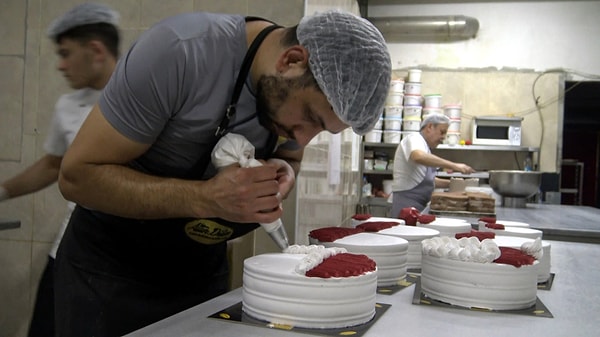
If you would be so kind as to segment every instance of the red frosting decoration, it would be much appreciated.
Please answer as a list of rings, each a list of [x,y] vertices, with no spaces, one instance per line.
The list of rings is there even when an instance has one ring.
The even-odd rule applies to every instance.
[[[496,223],[496,218],[490,217],[482,217],[477,220],[488,223]]]
[[[341,253],[330,257],[326,259],[320,264],[314,268],[306,272],[306,277],[316,277],[325,278],[358,276],[371,271],[375,271],[376,267],[376,263],[367,256],[362,254]]]
[[[375,221],[371,222],[366,222],[361,224],[355,227],[362,229],[367,232],[378,232],[384,229],[391,228],[391,227],[399,225],[399,223],[398,222],[388,221]]]
[[[360,228],[333,227],[327,227],[313,230],[309,233],[309,236],[322,242],[332,242],[340,238],[359,233],[365,231]]]
[[[497,263],[508,264],[518,267],[525,265],[531,265],[535,262],[535,258],[522,252],[521,250],[513,248],[507,247],[499,247],[501,252],[501,256],[493,262]]]
[[[493,229],[502,230],[506,229],[505,228],[505,226],[501,224],[495,223],[486,223],[485,227]]]
[[[459,233],[455,234],[455,239],[459,239],[463,237],[476,237],[480,240],[478,241],[482,241],[485,239],[491,239],[495,238],[495,233],[491,232],[487,232],[474,230],[470,230],[472,231],[464,233]]]
[[[411,226],[416,226],[417,220],[420,213],[416,208],[412,207],[409,207],[401,209],[399,216],[400,219],[405,220],[406,225]]]
[[[370,214],[356,214],[352,217],[354,220],[358,220],[361,221],[366,220],[372,217],[371,216]]]
[[[418,216],[418,222],[422,224],[427,224],[432,222],[436,219],[436,215],[422,214]]]

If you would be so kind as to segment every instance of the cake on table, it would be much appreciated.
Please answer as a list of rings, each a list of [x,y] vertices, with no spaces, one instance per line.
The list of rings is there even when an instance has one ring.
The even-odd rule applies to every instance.
[[[393,222],[381,221],[383,222],[366,222],[357,226],[357,228],[368,232],[402,238],[408,242],[407,259],[407,269],[416,269],[420,268],[421,256],[421,240],[439,235],[439,232],[433,229],[419,228],[412,226],[399,225]]]
[[[399,224],[405,224],[404,220],[399,219],[397,218],[379,217],[375,217],[369,214],[355,214],[354,216],[353,214],[351,221],[351,225],[352,227],[356,227],[361,224],[367,222],[395,222]]]
[[[479,227],[480,231],[489,231],[495,233],[496,235],[521,237],[533,239],[539,238],[541,239],[543,235],[543,231],[526,227],[514,227],[506,226],[500,223],[486,223],[482,224],[480,220]]]
[[[373,260],[364,255],[352,254],[341,248],[326,248],[322,246],[302,246],[292,245],[281,253],[263,254],[248,258],[244,262],[242,298],[242,309],[245,314],[253,318],[271,323],[296,327],[320,329],[343,328],[367,323],[375,316],[377,281],[377,267]]]
[[[424,295],[432,299],[454,305],[470,308],[481,308],[493,310],[513,310],[529,308],[536,304],[537,297],[537,271],[538,259],[543,253],[540,239],[523,244],[519,249],[508,247],[501,247],[492,239],[479,240],[476,236],[457,238],[444,236],[423,240],[421,279],[421,290]]]
[[[539,262],[537,272],[537,283],[543,283],[548,281],[550,277],[551,261],[551,246],[550,242],[541,240],[543,254],[538,260]],[[533,243],[534,239],[519,237],[506,236],[502,236],[496,235],[493,240],[500,246],[505,247],[520,248],[526,243]]]
[[[401,209],[399,216],[408,225],[423,227],[436,230],[443,236],[453,236],[457,233],[466,232],[470,230],[472,226],[466,221],[461,219],[447,218],[429,214],[423,214],[413,207],[409,207]]]
[[[397,285],[398,283],[406,278],[408,255],[408,241],[398,237],[386,236],[366,232],[360,226],[356,228],[332,227],[319,228],[314,230],[309,233],[309,242],[312,244],[322,245],[326,247],[337,247],[346,249],[349,253],[363,254],[375,261],[377,265],[377,285],[381,287]],[[387,224],[392,226],[393,222]]]

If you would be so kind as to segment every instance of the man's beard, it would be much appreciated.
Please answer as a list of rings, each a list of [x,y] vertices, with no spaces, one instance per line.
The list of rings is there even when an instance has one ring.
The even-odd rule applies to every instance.
[[[286,80],[276,76],[271,76],[263,75],[258,81],[256,95],[256,108],[259,121],[262,126],[274,132],[276,131],[275,128],[274,121],[276,117],[276,113],[289,94],[289,85]]]

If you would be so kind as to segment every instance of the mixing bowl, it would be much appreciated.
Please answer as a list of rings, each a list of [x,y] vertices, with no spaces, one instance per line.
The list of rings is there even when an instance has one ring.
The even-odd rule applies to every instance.
[[[489,173],[489,183],[492,189],[503,198],[502,202],[503,206],[510,207],[525,207],[526,199],[538,193],[541,183],[541,172],[533,171],[507,170],[491,170]]]

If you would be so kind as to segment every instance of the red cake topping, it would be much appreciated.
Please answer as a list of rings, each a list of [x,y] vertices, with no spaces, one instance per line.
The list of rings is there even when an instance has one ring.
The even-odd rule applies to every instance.
[[[384,229],[391,228],[391,227],[399,225],[399,223],[398,222],[388,221],[375,221],[371,222],[366,222],[361,224],[355,227],[362,229],[367,232],[378,232]]]
[[[499,247],[501,252],[501,256],[493,262],[497,263],[508,264],[518,267],[525,265],[531,265],[535,262],[535,258],[531,256],[526,254],[518,249],[507,247]]]
[[[502,230],[506,229],[505,228],[505,226],[501,224],[495,223],[486,223],[485,227],[493,229]]]
[[[492,217],[482,217],[477,220],[488,223],[496,223],[496,218]]]
[[[491,239],[495,238],[495,233],[491,232],[487,232],[474,230],[470,230],[472,231],[464,233],[459,233],[455,234],[455,239],[459,239],[463,237],[476,237],[480,240],[478,241],[482,241],[485,239]]]
[[[314,268],[306,272],[306,277],[316,277],[325,278],[358,276],[371,271],[375,271],[376,267],[376,263],[365,255],[359,254],[342,253],[330,257],[326,259],[320,264]]]
[[[362,232],[364,232],[364,230],[360,228],[333,227],[332,227],[324,227],[326,228],[321,228],[313,230],[309,233],[310,237],[323,242],[332,242],[336,240],[344,237]]]
[[[412,207],[409,207],[401,209],[399,216],[400,219],[405,220],[406,225],[411,226],[416,226],[417,220],[420,213],[416,208]]]
[[[359,221],[367,220],[372,217],[371,216],[370,214],[355,214],[352,218]]]
[[[435,215],[423,214],[422,214],[418,216],[418,222],[422,224],[427,224],[432,222],[435,221],[436,217]]]

